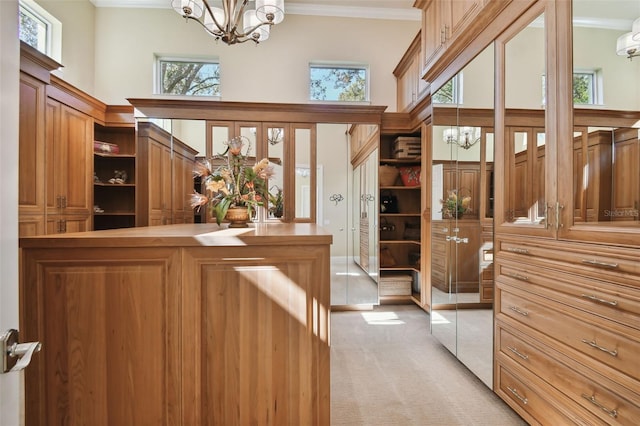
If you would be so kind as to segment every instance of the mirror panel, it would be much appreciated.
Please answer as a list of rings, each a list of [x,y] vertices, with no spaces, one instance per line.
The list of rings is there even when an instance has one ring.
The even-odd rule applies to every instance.
[[[294,177],[295,199],[295,219],[309,219],[312,217],[311,208],[312,203],[311,184],[312,173],[311,166],[311,133],[310,129],[304,128],[297,128],[294,130],[295,172]]]
[[[605,226],[615,226],[616,232],[639,231],[640,217],[640,121],[637,117],[640,110],[640,62],[616,55],[615,48],[617,39],[631,30],[631,21],[640,16],[640,2],[617,0],[602,2],[574,0],[573,11],[574,138],[572,147],[573,193],[573,225],[588,226],[590,231],[601,229]],[[611,110],[600,114],[594,114],[592,109]],[[611,25],[616,21],[628,23],[620,26]],[[624,115],[633,117],[635,113],[636,120],[624,119]]]
[[[269,197],[267,208],[269,219],[281,219],[284,215],[284,201],[285,195],[284,191],[285,187],[284,183],[285,177],[285,154],[288,141],[286,136],[288,133],[288,126],[280,125],[271,125],[265,124],[263,134],[267,134],[267,154],[270,164],[274,172],[268,183]]]
[[[506,109],[505,118],[506,124],[505,135],[508,147],[505,168],[505,220],[514,224],[544,226],[546,221],[546,191],[544,167],[545,159],[545,130],[539,123],[544,123],[545,87],[545,44],[544,13],[508,41],[505,45],[505,103]]]
[[[212,123],[210,126],[210,139],[207,143],[206,157],[209,158],[215,155],[221,154],[225,152],[226,148],[226,143],[230,138],[230,132],[229,124],[216,124]]]

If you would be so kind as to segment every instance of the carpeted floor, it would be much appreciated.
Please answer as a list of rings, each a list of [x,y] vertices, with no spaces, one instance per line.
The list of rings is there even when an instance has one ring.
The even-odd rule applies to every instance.
[[[343,425],[384,426],[432,425],[437,426],[463,426],[480,425],[495,426],[526,425],[526,423],[459,362],[429,332],[429,316],[416,306],[409,305],[395,306],[383,305],[371,311],[332,312],[331,317],[331,426]]]

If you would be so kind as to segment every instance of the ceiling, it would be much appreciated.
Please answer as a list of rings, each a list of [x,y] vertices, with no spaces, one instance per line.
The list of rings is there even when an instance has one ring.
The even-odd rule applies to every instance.
[[[351,17],[377,19],[420,20],[421,16],[420,10],[412,7],[414,0],[314,0],[297,0],[293,1],[285,1],[286,13],[306,15]],[[97,7],[123,7],[146,8],[171,8],[171,0],[89,0]],[[220,2],[215,0],[209,1],[212,5]]]

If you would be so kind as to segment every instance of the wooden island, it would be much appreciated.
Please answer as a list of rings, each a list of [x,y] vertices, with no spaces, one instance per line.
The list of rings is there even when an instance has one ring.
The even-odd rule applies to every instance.
[[[329,327],[330,293],[329,263],[331,236],[313,224],[256,224],[246,229],[226,229],[213,224],[183,224],[21,238],[21,341],[42,341],[43,348],[26,371],[26,425],[66,424],[71,425],[329,425],[330,385]]]

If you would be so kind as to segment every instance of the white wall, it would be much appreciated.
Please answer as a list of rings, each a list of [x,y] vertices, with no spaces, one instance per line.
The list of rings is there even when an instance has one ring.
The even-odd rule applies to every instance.
[[[217,58],[221,65],[221,98],[227,101],[285,102],[302,103],[308,102],[308,63],[315,60],[359,62],[370,65],[371,83],[371,104],[386,105],[395,110],[395,80],[392,71],[419,29],[420,21],[376,20],[294,15],[287,15],[282,23],[272,28],[270,39],[257,46],[252,43],[230,46],[215,41],[193,22],[187,23],[171,9],[132,9],[98,8],[96,12],[96,96],[107,103],[120,104],[128,97],[151,97],[153,90],[153,71],[154,55],[188,55]]]
[[[0,202],[0,334],[10,328],[18,328],[19,323],[18,308],[18,146],[18,129],[19,115],[17,106],[19,102],[19,45],[16,37],[18,5],[17,0],[1,0],[0,5],[0,155],[0,177],[3,184]],[[22,373],[12,373],[8,374],[0,374],[0,423],[4,425],[19,425],[23,406],[21,386]]]

